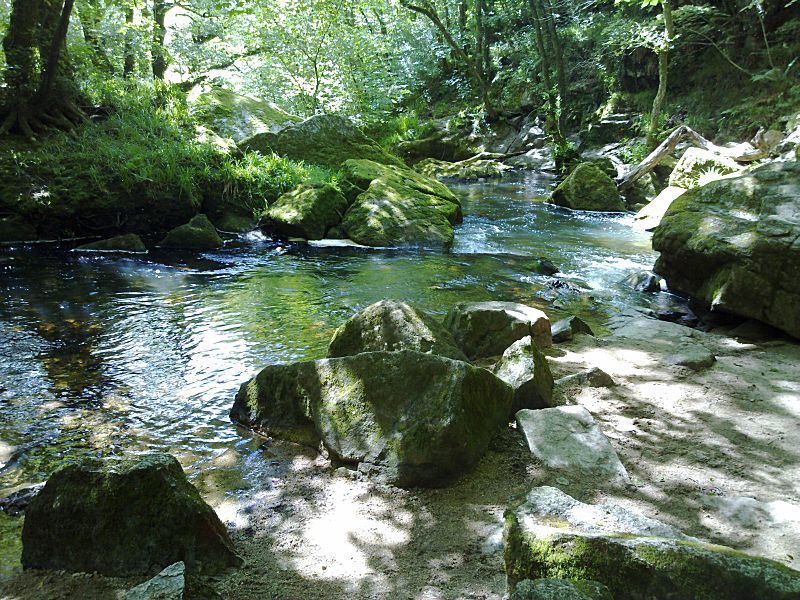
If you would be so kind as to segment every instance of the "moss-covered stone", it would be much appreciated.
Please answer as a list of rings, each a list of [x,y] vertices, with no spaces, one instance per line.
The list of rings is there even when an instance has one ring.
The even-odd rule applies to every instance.
[[[451,335],[438,320],[423,311],[404,303],[391,300],[382,300],[359,311],[338,328],[332,337],[328,350],[328,357],[337,357],[353,355],[363,352],[410,350],[444,356],[456,360],[469,361],[456,344]]]
[[[653,235],[653,248],[661,253],[654,270],[666,279],[671,290],[691,296],[712,309],[763,321],[796,337],[800,337],[800,244],[800,162],[783,162],[761,166],[746,174],[714,182],[686,192],[672,203]]]
[[[7,217],[0,218],[0,243],[14,242],[31,241],[38,239],[38,235],[35,228],[19,216],[12,215]]]
[[[431,158],[442,161],[455,162],[467,159],[476,154],[477,150],[470,147],[465,141],[463,136],[455,135],[451,132],[445,131],[437,131],[430,135],[421,139],[400,142],[393,150],[404,159],[407,164],[414,165],[425,159]]]
[[[533,409],[546,408],[552,406],[553,387],[554,381],[546,358],[538,348],[529,335],[515,342],[505,350],[500,360],[494,367],[494,372],[496,376],[510,385],[514,390],[514,400],[509,417],[513,416],[518,411],[522,409]]]
[[[309,239],[323,239],[327,231],[340,223],[349,203],[337,188],[329,184],[321,185],[312,185],[304,184],[281,196],[267,211],[264,224],[270,226],[285,236]]]
[[[614,600],[608,588],[598,582],[590,581],[571,581],[560,579],[538,579],[521,581],[510,596],[510,600]]]
[[[400,158],[389,153],[373,140],[369,138],[347,118],[337,115],[323,114],[314,116],[300,123],[287,126],[276,133],[268,132],[259,133],[249,137],[241,142],[240,147],[244,150],[255,150],[263,153],[272,152],[292,159],[336,169],[349,159],[366,159],[386,164],[402,166],[403,162]]]
[[[453,225],[462,219],[461,205],[458,199],[444,184],[404,167],[385,165],[366,160],[348,160],[343,165],[341,187],[347,198],[353,202],[345,215],[342,227],[350,239],[367,246],[406,246],[449,247],[454,239]]]
[[[23,543],[22,563],[24,567],[82,572],[96,572],[111,576],[126,576],[152,573],[178,561],[185,561],[188,570],[203,573],[213,573],[241,564],[226,530],[212,509],[202,499],[197,491],[187,480],[177,460],[167,454],[152,454],[127,460],[113,461],[88,460],[68,466],[52,475],[42,490],[27,507],[22,537]]]
[[[223,246],[223,242],[215,228],[206,215],[201,214],[195,216],[186,224],[177,227],[168,232],[166,236],[159,242],[159,246],[167,248],[203,250],[207,250],[219,248]]]
[[[402,486],[438,486],[471,469],[485,452],[490,440],[506,420],[512,397],[511,388],[485,370],[476,368],[462,361],[411,351],[370,352],[349,356],[266,368],[252,381],[244,385],[237,396],[231,415],[233,419],[249,426],[266,427],[271,433],[280,435],[286,430],[307,435],[315,431],[333,457],[344,462],[359,465],[359,470],[381,481]]]
[[[147,249],[139,236],[135,234],[125,234],[79,246],[74,250],[77,252],[110,252],[133,253],[146,253]]]
[[[614,181],[599,168],[595,165],[590,163],[580,163],[569,175],[553,192],[551,201],[557,205],[576,210],[615,212],[623,212],[625,208]]]
[[[697,187],[711,179],[741,171],[742,167],[733,160],[700,148],[690,147],[684,153],[676,165],[669,178],[669,185],[686,189],[692,189]]]
[[[509,588],[513,592],[519,582],[528,579],[553,578],[571,580],[594,580],[606,586],[615,600],[668,600],[679,598],[713,600],[751,600],[757,598],[784,600],[800,598],[800,574],[777,562],[691,539],[665,525],[619,507],[583,504],[552,488],[535,488],[524,500],[512,506],[505,514],[505,559]]]
[[[505,172],[513,168],[495,160],[481,159],[474,157],[458,162],[448,162],[430,158],[422,161],[415,165],[415,170],[427,176],[440,179],[447,179],[463,181],[474,181],[482,179],[488,179],[501,178]]]

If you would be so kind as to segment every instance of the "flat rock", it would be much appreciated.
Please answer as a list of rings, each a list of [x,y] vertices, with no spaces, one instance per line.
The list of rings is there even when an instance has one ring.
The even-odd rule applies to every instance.
[[[602,432],[592,416],[586,409],[580,406],[562,406],[538,410],[521,410],[516,414],[517,427],[524,437],[532,453],[548,468],[581,473],[611,481],[628,483],[629,478],[627,472],[620,461],[609,440]]]
[[[604,586],[596,582],[583,580],[571,581],[560,579],[540,579],[536,580],[524,580],[518,583],[509,600],[613,600],[609,590]]]
[[[617,384],[610,375],[598,367],[592,367],[592,368],[560,378],[554,383],[558,387],[613,387]]]
[[[124,600],[183,600],[184,596],[185,582],[185,564],[182,562],[177,562],[163,570],[153,578],[127,591],[124,596]]]

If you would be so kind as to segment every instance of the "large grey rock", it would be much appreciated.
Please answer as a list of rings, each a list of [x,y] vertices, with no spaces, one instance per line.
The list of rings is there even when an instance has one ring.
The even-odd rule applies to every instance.
[[[503,354],[501,360],[494,366],[494,372],[496,376],[510,385],[514,390],[514,400],[511,411],[512,416],[522,409],[533,409],[546,408],[552,406],[553,387],[554,383],[547,359],[538,348],[529,335],[512,344]]]
[[[153,578],[127,591],[124,596],[124,600],[183,600],[185,587],[185,564],[182,562],[177,562],[163,570]]]
[[[145,246],[139,235],[132,234],[125,234],[83,245],[77,247],[73,251],[80,252],[86,252],[133,253],[137,253],[142,254],[148,252]]]
[[[645,206],[638,211],[634,217],[633,226],[644,231],[651,231],[659,225],[664,215],[674,201],[686,192],[685,188],[673,186],[669,186],[663,190],[652,200]]]
[[[453,225],[463,220],[460,201],[444,184],[405,167],[386,165],[367,160],[348,160],[343,164],[341,188],[352,204],[345,215],[342,226],[348,237],[358,243],[370,246],[417,246],[441,248],[448,247],[452,244],[454,237]]]
[[[159,242],[159,246],[167,248],[202,250],[209,250],[219,248],[223,246],[223,242],[215,228],[206,215],[200,214],[194,217],[186,224],[177,227],[168,232],[166,236]]]
[[[744,175],[714,182],[687,192],[673,203],[653,235],[653,247],[661,253],[654,270],[666,278],[671,290],[691,296],[714,311],[725,312],[762,321],[796,337],[800,337],[800,199],[800,162],[766,164]]]
[[[586,409],[580,406],[561,406],[539,410],[521,410],[516,414],[517,427],[522,433],[532,453],[548,468],[584,474],[614,482],[628,482],[628,474],[606,436],[602,432],[592,416]]]
[[[518,583],[510,597],[510,600],[614,600],[609,591],[604,585],[597,582],[584,580],[572,581],[560,579],[540,579],[536,580],[524,580]]]
[[[277,133],[267,132],[258,133],[243,140],[239,146],[244,150],[254,150],[264,153],[273,152],[291,159],[300,160],[338,170],[347,159],[365,159],[385,164],[403,166],[400,158],[387,152],[377,142],[367,137],[349,118],[332,114],[318,114],[300,123],[291,124],[282,128]]]
[[[709,180],[741,171],[742,167],[733,160],[700,148],[689,147],[684,153],[673,170],[669,178],[669,185],[686,189],[693,189],[705,183]]]
[[[241,563],[225,528],[211,508],[187,480],[177,460],[168,454],[153,454],[126,460],[87,460],[66,467],[52,475],[42,490],[27,506],[22,536],[23,544],[22,561],[23,567],[78,572],[97,572],[110,576],[125,576],[147,574],[182,560],[191,572],[214,573]]]
[[[509,588],[513,594],[520,581],[554,577],[572,580],[594,580],[606,586],[615,600],[666,600],[702,598],[708,600],[751,600],[755,599],[796,600],[800,595],[800,574],[775,561],[747,555],[729,548],[705,543],[687,537],[667,525],[614,505],[591,505],[578,502],[555,488],[535,488],[520,502],[510,507],[505,516],[505,562]]]
[[[511,388],[488,371],[473,367],[465,362],[412,351],[370,352],[345,357],[266,367],[252,380],[241,387],[231,412],[232,420],[269,433],[312,441],[321,440],[335,460],[358,465],[359,470],[381,481],[406,487],[419,485],[438,486],[471,469],[484,453],[492,436],[506,423],[513,396]]]
[[[510,302],[488,301],[490,302],[459,303],[453,306],[445,320],[445,326],[452,334],[457,344],[470,359],[500,355],[514,342],[527,336],[531,336],[535,344],[540,348],[550,347],[552,343],[549,318],[542,311],[522,304]]]
[[[580,163],[569,175],[553,192],[551,200],[554,204],[575,210],[614,212],[622,212],[626,209],[614,181],[596,165],[589,163]]]
[[[558,321],[551,326],[551,335],[553,343],[559,343],[569,341],[577,334],[584,334],[594,336],[594,333],[588,324],[576,316],[571,316]]]
[[[556,386],[561,388],[568,387],[613,387],[617,384],[610,375],[598,367],[592,367],[586,370],[568,375],[561,378],[555,382]]]
[[[392,300],[382,300],[359,311],[335,331],[328,348],[328,358],[353,355],[364,352],[411,350],[443,356],[457,360],[469,361],[456,345],[452,336],[439,321],[421,310],[404,303]]]
[[[304,184],[282,195],[268,210],[266,216],[267,224],[275,228],[279,233],[291,237],[299,237],[311,240],[323,239],[329,230],[340,223],[348,207],[348,202],[340,192],[332,185],[314,185]]]

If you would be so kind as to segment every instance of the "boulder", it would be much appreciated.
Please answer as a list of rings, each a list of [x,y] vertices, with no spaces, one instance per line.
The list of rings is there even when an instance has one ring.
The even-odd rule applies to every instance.
[[[348,207],[348,202],[340,192],[332,184],[314,185],[304,184],[281,196],[268,210],[266,214],[267,223],[284,236],[308,239],[324,239],[328,231],[339,224]]]
[[[473,181],[487,179],[501,178],[505,172],[512,170],[512,168],[496,160],[482,159],[477,156],[458,162],[447,162],[435,159],[425,159],[415,165],[415,170],[427,176],[439,179],[446,179],[464,181]]]
[[[200,214],[194,217],[186,224],[177,227],[168,232],[164,238],[158,243],[159,247],[182,249],[205,250],[217,249],[223,246],[223,242],[215,228],[206,215]]]
[[[654,270],[667,280],[670,290],[687,295],[713,310],[762,321],[795,337],[800,337],[800,234],[800,162],[769,163],[741,176],[714,182],[688,192],[673,203],[653,235],[653,248],[661,253]]]
[[[130,233],[79,246],[73,250],[76,252],[85,252],[90,253],[94,252],[129,253],[137,253],[142,254],[148,252],[140,236]]]
[[[551,407],[554,381],[546,358],[535,344],[529,335],[515,342],[505,350],[500,361],[494,366],[494,372],[497,377],[511,386],[514,391],[514,401],[510,412],[511,417],[522,409],[535,409]]]
[[[522,304],[510,302],[488,301],[490,302],[460,303],[453,306],[445,320],[445,326],[452,334],[457,344],[470,359],[500,355],[514,342],[530,335],[534,343],[541,349],[552,345],[549,320],[543,311]]]
[[[686,189],[673,186],[669,186],[663,190],[650,202],[636,213],[633,224],[636,228],[646,231],[650,231],[657,227],[664,215],[671,205],[673,201],[685,193]]]
[[[524,580],[518,583],[509,600],[614,600],[606,586],[596,582],[583,580],[571,581],[560,579],[539,579],[535,580]]]
[[[617,384],[610,375],[598,367],[591,367],[589,369],[560,378],[554,383],[558,388],[570,387],[613,387]]]
[[[741,171],[742,167],[733,160],[703,149],[689,146],[671,173],[669,180],[669,185],[686,189],[692,189],[721,176]]]
[[[523,435],[532,453],[549,469],[566,471],[592,477],[599,480],[627,483],[629,479],[627,472],[610,443],[598,426],[591,414],[582,406],[560,406],[538,410],[520,410],[516,416],[517,428]]]
[[[364,352],[409,350],[443,356],[456,360],[469,361],[463,352],[457,347],[451,334],[439,321],[421,310],[404,303],[392,300],[382,300],[359,311],[335,331],[328,348],[328,358],[353,355]]]
[[[389,153],[373,140],[368,137],[346,117],[330,114],[315,115],[300,123],[288,125],[276,133],[268,132],[259,133],[247,138],[240,143],[240,148],[244,150],[254,150],[264,153],[272,152],[293,159],[334,169],[340,168],[347,159],[365,159],[384,164],[402,166],[401,158]]]
[[[352,204],[343,218],[342,227],[350,239],[358,243],[369,246],[416,246],[441,248],[450,246],[454,238],[453,225],[461,221],[462,213],[459,200],[444,184],[415,172],[408,168],[382,164],[366,160],[347,160],[343,166],[341,188]]]
[[[571,340],[577,334],[584,334],[594,336],[594,333],[588,324],[576,316],[571,316],[558,321],[551,326],[551,335],[553,343],[561,343]]]
[[[511,506],[505,513],[505,563],[509,589],[513,594],[521,581],[555,577],[571,580],[592,580],[605,585],[615,600],[671,600],[675,599],[740,600],[766,599],[785,600],[800,598],[800,574],[775,561],[753,556],[725,547],[704,543],[684,535],[670,526],[618,506],[583,504],[551,486],[532,489],[525,498]]]
[[[545,257],[536,257],[533,262],[528,264],[527,267],[533,272],[542,275],[551,276],[559,272],[560,270],[552,261]]]
[[[204,123],[214,132],[224,138],[230,138],[237,144],[247,138],[260,133],[276,133],[288,125],[303,121],[300,117],[287,113],[271,102],[239,94],[227,89],[217,87],[190,96],[191,110],[200,122]]]
[[[444,130],[439,130],[426,137],[415,140],[404,141],[397,144],[393,150],[404,159],[407,164],[414,165],[425,159],[432,158],[440,161],[455,162],[467,159],[475,155],[477,151],[465,144],[463,137]]]
[[[638,292],[656,292],[661,290],[660,283],[660,278],[653,273],[648,271],[640,271],[631,274],[621,281],[622,284]]]
[[[594,164],[588,163],[580,163],[554,191],[551,198],[551,202],[560,206],[575,210],[615,212],[625,212],[625,207],[615,184],[613,180]]]
[[[0,243],[20,242],[38,240],[38,235],[35,228],[18,216],[14,215],[0,218]]]
[[[68,466],[54,473],[26,509],[22,536],[23,544],[22,563],[25,568],[64,570],[70,572],[96,572],[109,576],[128,576],[152,573],[178,561],[184,561],[190,571],[210,574],[241,564],[226,530],[210,506],[205,503],[194,486],[188,482],[177,460],[168,454],[151,454],[131,459],[110,461],[88,460]]]
[[[615,114],[610,114],[604,117],[597,123],[591,125],[586,133],[586,143],[596,146],[613,143],[618,143],[635,135],[635,127],[640,116],[624,113],[619,113]]]
[[[124,595],[123,600],[184,600],[185,580],[185,564],[182,562],[177,562],[163,570],[153,578],[127,591]]]
[[[382,482],[403,486],[439,486],[471,469],[483,455],[491,439],[506,423],[513,396],[512,389],[489,372],[461,361],[412,351],[368,352],[351,356],[284,365],[268,366],[239,390],[231,414],[234,421],[274,434],[287,432],[315,433],[335,460],[357,465],[360,471]]]

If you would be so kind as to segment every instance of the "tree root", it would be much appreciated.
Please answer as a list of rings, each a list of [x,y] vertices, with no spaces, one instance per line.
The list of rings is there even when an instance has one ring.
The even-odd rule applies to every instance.
[[[58,130],[70,132],[74,132],[76,124],[87,122],[86,116],[80,108],[70,101],[61,99],[52,103],[45,109],[31,110],[27,108],[18,108],[10,110],[0,126],[0,135],[5,135],[17,131],[30,141],[36,141],[36,132],[44,132],[48,130]]]

